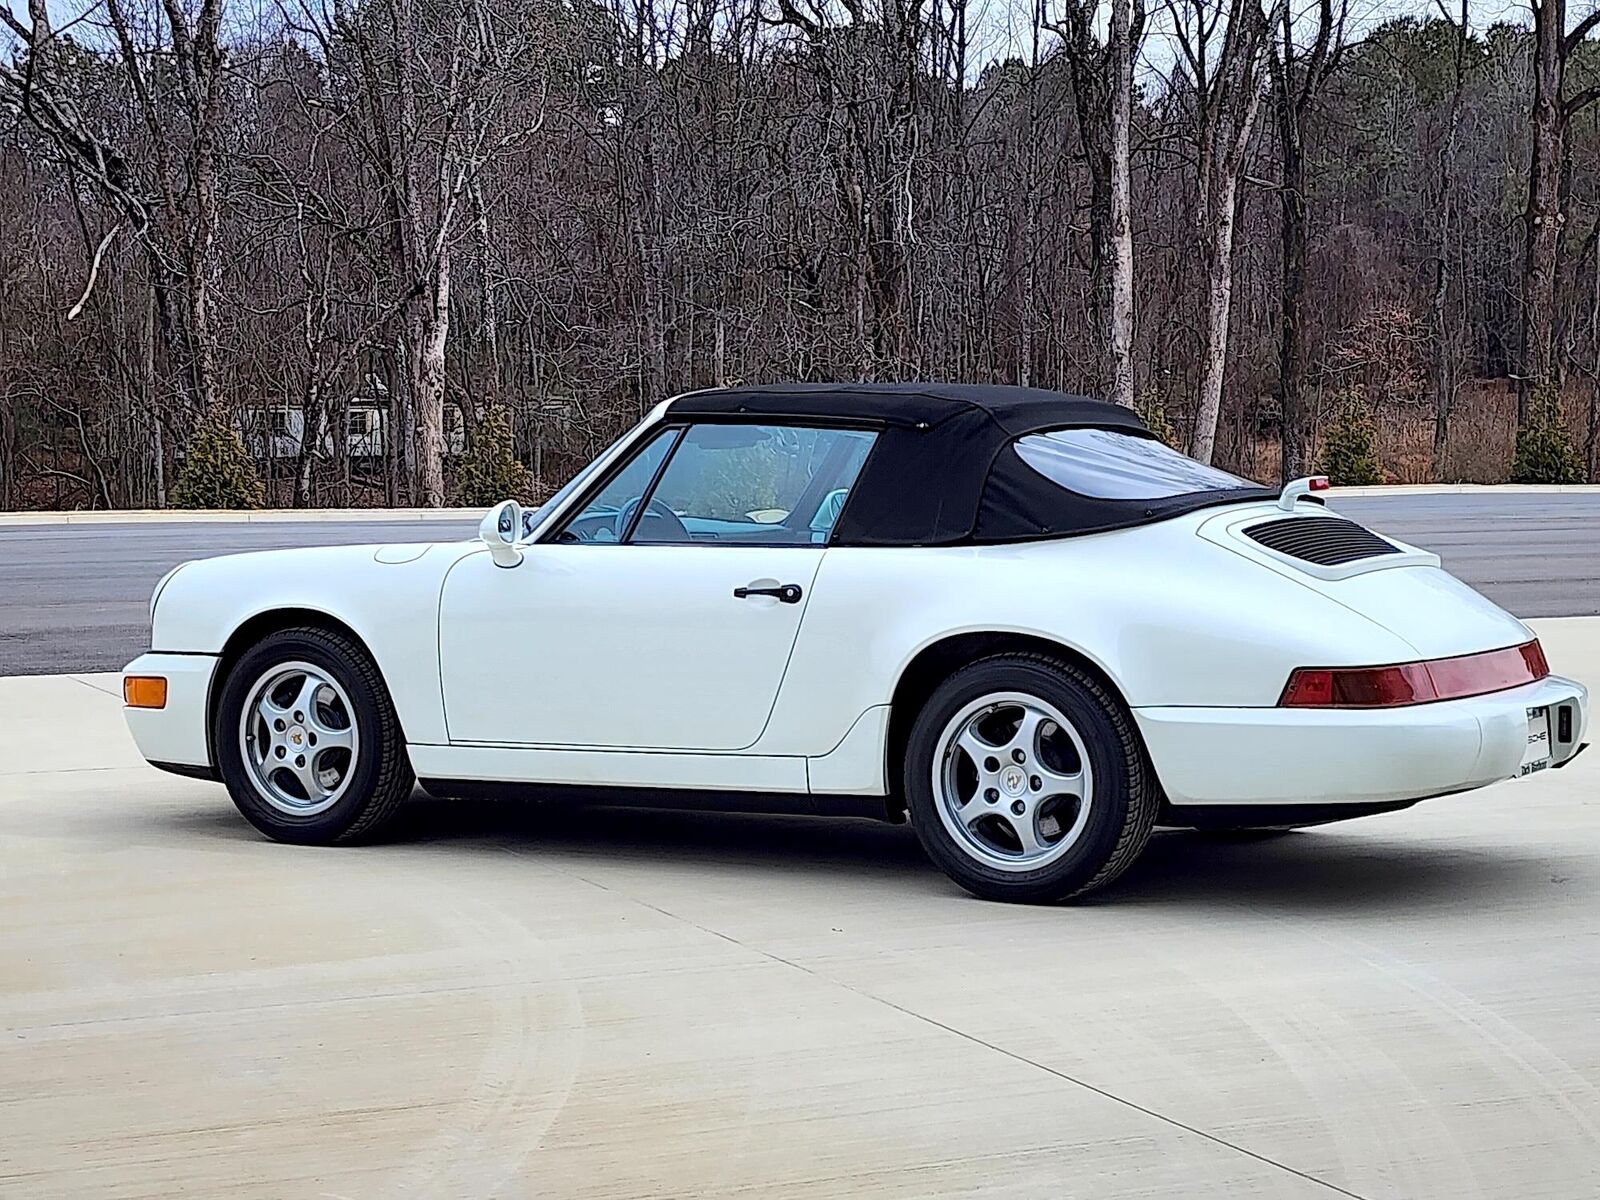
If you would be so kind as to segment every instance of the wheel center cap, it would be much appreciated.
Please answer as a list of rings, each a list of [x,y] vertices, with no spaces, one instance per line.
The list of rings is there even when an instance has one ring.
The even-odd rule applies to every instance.
[[[1000,775],[1000,782],[1003,789],[1008,795],[1015,796],[1021,795],[1027,787],[1027,774],[1018,766],[1013,765],[1005,768]]]
[[[286,738],[289,744],[297,748],[303,747],[306,742],[306,734],[302,726],[293,726],[287,732]]]

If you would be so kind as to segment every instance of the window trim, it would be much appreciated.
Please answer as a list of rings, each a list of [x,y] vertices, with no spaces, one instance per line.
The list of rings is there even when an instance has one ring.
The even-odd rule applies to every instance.
[[[866,451],[847,490],[845,500],[828,531],[827,539],[820,543],[813,542],[808,544],[826,546],[831,545],[836,531],[852,496],[856,494],[855,482],[861,478],[874,451],[878,445],[879,435],[878,431],[852,430],[838,430],[842,432],[872,432],[873,439]],[[811,516],[807,518],[804,527],[809,532],[816,532],[812,522],[826,497],[833,489],[828,488],[820,490],[811,509]],[[796,509],[800,508],[801,503],[818,491],[817,478],[813,477],[802,490],[796,501]],[[786,521],[778,523],[792,529]],[[791,517],[795,516],[795,510],[791,510]]]
[[[641,492],[638,504],[617,539],[617,545],[629,545],[652,500],[656,489],[686,436],[689,427],[685,425],[673,428],[666,453]]]
[[[667,454],[651,479],[645,497],[649,495],[660,472],[675,452],[686,425],[681,422],[665,422],[655,427],[643,430],[634,445],[622,453],[582,489],[571,498],[565,508],[552,516],[545,530],[532,541],[532,545],[585,543],[561,543],[561,536],[574,519],[580,516],[591,502],[665,433],[671,438]],[[627,544],[620,540],[615,545]]]
[[[608,545],[790,549],[824,550],[832,545],[857,490],[855,484],[865,475],[880,444],[884,422],[870,419],[809,418],[805,417],[774,419],[771,415],[751,416],[733,414],[725,417],[709,417],[694,419],[669,419],[641,436],[637,444],[613,463],[577,495],[532,544],[591,544],[560,542],[561,534],[610,483],[653,445],[662,432],[670,432],[672,439],[665,457],[654,472],[622,538]],[[872,433],[874,439],[852,482],[843,508],[824,542],[708,541],[638,542],[631,540],[658,486],[692,427],[735,425]]]

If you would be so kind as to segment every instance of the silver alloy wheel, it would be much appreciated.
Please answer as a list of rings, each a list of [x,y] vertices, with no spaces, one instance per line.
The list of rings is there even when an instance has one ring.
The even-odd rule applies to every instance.
[[[1059,859],[1078,840],[1087,822],[1093,798],[1093,778],[1083,737],[1058,709],[1035,696],[1014,692],[988,694],[964,706],[947,724],[940,736],[933,766],[933,785],[940,819],[959,847],[978,862],[1009,873],[1035,870]]]
[[[240,715],[239,747],[246,774],[260,797],[280,812],[299,817],[316,815],[328,809],[344,795],[357,763],[360,746],[353,706],[345,692],[326,670],[305,662],[289,662],[269,668],[250,689]]]

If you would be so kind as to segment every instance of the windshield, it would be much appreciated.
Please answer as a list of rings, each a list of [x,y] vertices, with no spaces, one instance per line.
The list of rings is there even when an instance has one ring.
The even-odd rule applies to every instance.
[[[1104,429],[1074,428],[1020,437],[1015,446],[1018,456],[1030,467],[1057,485],[1091,498],[1118,500],[1148,500],[1202,492],[1255,488],[1258,484],[1193,460],[1153,438]]]

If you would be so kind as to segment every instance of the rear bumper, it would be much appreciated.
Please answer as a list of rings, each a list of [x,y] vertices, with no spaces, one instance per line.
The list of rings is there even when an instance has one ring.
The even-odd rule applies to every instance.
[[[1371,804],[1414,800],[1479,787],[1518,775],[1526,747],[1528,708],[1549,707],[1551,714],[1551,766],[1564,765],[1583,745],[1588,705],[1587,689],[1574,681],[1554,676],[1521,687],[1478,697],[1413,706],[1367,710],[1154,707],[1132,710],[1171,805]],[[1569,709],[1566,741],[1558,738],[1558,714],[1563,705]]]
[[[184,774],[210,771],[212,765],[208,732],[210,688],[218,659],[212,655],[146,653],[126,666],[123,675],[163,676],[167,681],[167,699],[163,709],[123,708],[126,721],[140,754],[157,766]]]

